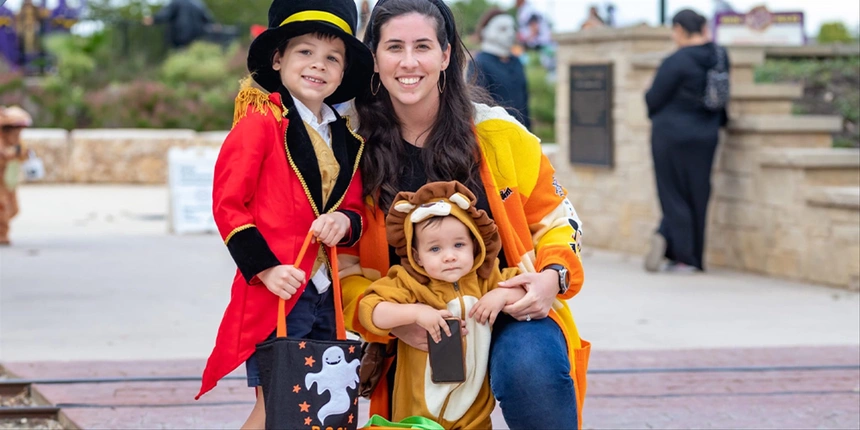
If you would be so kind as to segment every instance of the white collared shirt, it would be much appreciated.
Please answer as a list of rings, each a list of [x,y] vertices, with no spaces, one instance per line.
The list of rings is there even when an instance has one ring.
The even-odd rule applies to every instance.
[[[322,121],[317,121],[317,116],[297,98],[293,97],[294,104],[302,120],[313,128],[323,139],[330,148],[332,147],[330,124],[337,120],[337,117],[332,109],[327,105],[324,102],[321,107],[321,112]],[[323,294],[329,289],[331,282],[326,265],[322,265],[311,279],[313,282],[319,294]]]
[[[329,125],[333,122],[337,120],[337,117],[332,109],[327,105],[324,102],[321,107],[321,112],[322,121],[318,121],[316,114],[311,112],[309,108],[304,105],[301,101],[294,97],[293,98],[294,104],[304,122],[311,126],[323,139],[330,149],[332,145],[331,138],[331,133]]]

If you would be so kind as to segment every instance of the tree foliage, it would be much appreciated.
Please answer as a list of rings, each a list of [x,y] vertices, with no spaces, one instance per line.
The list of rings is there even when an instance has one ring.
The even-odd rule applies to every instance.
[[[819,44],[838,43],[849,43],[855,41],[843,22],[828,22],[822,24],[819,31],[818,40]]]

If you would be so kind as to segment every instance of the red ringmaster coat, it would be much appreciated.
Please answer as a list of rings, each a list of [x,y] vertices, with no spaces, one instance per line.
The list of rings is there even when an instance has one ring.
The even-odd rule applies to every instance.
[[[237,271],[233,281],[231,298],[218,331],[215,346],[204,370],[199,397],[214,387],[220,379],[242,364],[255,350],[256,344],[266,339],[276,328],[278,297],[271,293],[256,276],[261,271],[280,264],[293,264],[305,272],[308,279],[320,245],[312,243],[301,262],[294,261],[312,222],[321,214],[339,211],[350,217],[351,229],[338,246],[353,246],[361,236],[362,188],[358,167],[363,149],[363,140],[352,132],[345,117],[331,123],[332,149],[341,170],[327,202],[322,202],[322,182],[316,155],[306,129],[286,89],[268,95],[254,88],[245,87],[237,97],[234,124],[221,149],[215,168],[213,196],[213,212],[218,229],[237,265]],[[304,290],[304,286],[286,303],[286,312],[290,311]]]

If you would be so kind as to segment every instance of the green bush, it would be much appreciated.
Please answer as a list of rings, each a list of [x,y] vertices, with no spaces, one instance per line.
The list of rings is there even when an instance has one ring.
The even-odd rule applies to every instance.
[[[555,129],[554,125],[555,119],[555,83],[550,78],[548,71],[541,65],[537,54],[531,55],[526,68],[526,76],[528,84],[529,98],[529,111],[532,123],[532,132],[540,138],[543,142],[550,143],[556,142]]]
[[[769,60],[755,69],[755,81],[761,83],[796,83],[804,86],[804,96],[794,104],[793,112],[799,114],[838,115],[845,119],[845,126],[842,132],[834,136],[834,146],[860,146],[860,57],[848,57],[822,60],[816,59],[779,59]]]
[[[184,84],[191,84],[214,85],[225,81],[228,77],[229,73],[227,61],[224,60],[225,54],[220,46],[203,42],[195,42],[186,49],[170,55],[161,67],[160,75],[165,83],[171,86],[176,86]]]

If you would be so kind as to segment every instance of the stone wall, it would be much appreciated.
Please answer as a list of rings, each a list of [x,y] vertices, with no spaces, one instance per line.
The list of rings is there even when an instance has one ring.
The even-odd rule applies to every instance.
[[[43,159],[46,169],[46,177],[40,182],[55,183],[66,182],[83,183],[165,184],[167,180],[167,152],[172,147],[183,148],[193,146],[219,147],[226,136],[227,131],[199,133],[192,130],[112,129],[93,129],[68,131],[51,129],[25,129],[21,139]]]
[[[860,151],[832,149],[831,133],[841,129],[841,118],[830,117],[791,116],[791,101],[803,94],[800,87],[789,85],[758,85],[753,82],[754,67],[765,59],[765,49],[729,50],[732,61],[732,101],[730,107],[731,122],[721,140],[712,177],[713,190],[709,213],[706,264],[856,289],[860,288]],[[551,159],[584,223],[584,243],[589,246],[643,255],[660,218],[650,151],[650,123],[643,98],[663,57],[673,49],[668,28],[635,27],[622,29],[603,29],[559,35],[556,134],[559,146]],[[614,167],[610,168],[569,164],[569,65],[573,64],[613,64]]]

